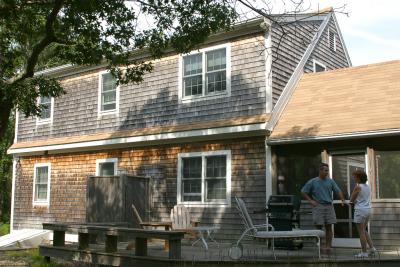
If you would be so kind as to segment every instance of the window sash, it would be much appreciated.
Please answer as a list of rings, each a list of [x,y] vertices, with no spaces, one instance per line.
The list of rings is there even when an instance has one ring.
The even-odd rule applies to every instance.
[[[111,73],[105,73],[101,75],[102,79],[101,80],[101,111],[106,111],[115,110],[116,108],[117,91],[117,87],[115,79],[112,75]]]
[[[184,202],[200,203],[221,202],[225,202],[227,199],[227,171],[228,157],[224,154],[217,155],[190,156],[181,158],[181,189],[180,187],[181,195],[181,201]],[[197,170],[192,171],[185,168],[196,167]],[[190,187],[191,183],[195,183],[198,184],[194,188]],[[197,172],[200,166],[201,170],[201,174]],[[194,161],[198,161],[195,164]],[[196,164],[198,166],[192,166]]]
[[[227,47],[202,52],[191,55],[183,56],[182,84],[183,96],[188,97],[204,96],[208,95],[225,93],[227,90]]]
[[[36,167],[35,172],[36,172],[35,181],[35,192],[34,201],[47,201],[48,190],[49,174],[49,170],[48,166],[39,166],[41,167]]]

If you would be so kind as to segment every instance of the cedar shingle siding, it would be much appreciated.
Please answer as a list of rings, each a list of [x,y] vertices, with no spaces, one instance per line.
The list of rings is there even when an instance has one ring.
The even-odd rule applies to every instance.
[[[254,137],[250,139],[237,139],[233,140],[183,144],[113,150],[99,152],[64,154],[52,156],[33,156],[21,158],[18,163],[16,184],[14,225],[15,229],[30,228],[41,228],[42,222],[85,222],[86,206],[86,190],[87,176],[95,174],[96,164],[96,159],[109,158],[118,158],[118,171],[135,175],[142,175],[144,169],[154,168],[152,169],[162,170],[162,174],[154,182],[151,216],[155,220],[168,220],[170,209],[176,204],[177,178],[177,167],[178,153],[182,153],[221,150],[231,150],[232,155],[231,168],[232,197],[236,195],[244,198],[249,209],[263,209],[265,201],[265,156],[264,137]],[[190,207],[191,216],[203,223],[220,225],[223,230],[217,234],[218,239],[232,239],[232,235],[236,238],[242,228],[242,224],[239,218],[232,198],[232,207],[228,208],[196,208]],[[50,201],[49,207],[32,207],[32,190],[34,163],[51,163],[51,178]],[[262,223],[263,219],[262,215],[254,216],[256,223]]]

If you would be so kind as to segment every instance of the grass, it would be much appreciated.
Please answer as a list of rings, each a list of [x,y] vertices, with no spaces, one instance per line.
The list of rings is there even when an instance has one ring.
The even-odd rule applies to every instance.
[[[62,265],[57,263],[53,261],[47,262],[43,257],[39,255],[38,249],[30,249],[28,250],[14,251],[10,251],[6,252],[7,258],[8,256],[11,260],[18,261],[23,261],[29,264],[29,266],[34,267],[63,267],[66,265]]]
[[[0,236],[2,236],[8,234],[9,232],[10,225],[7,223],[1,223],[0,221]]]

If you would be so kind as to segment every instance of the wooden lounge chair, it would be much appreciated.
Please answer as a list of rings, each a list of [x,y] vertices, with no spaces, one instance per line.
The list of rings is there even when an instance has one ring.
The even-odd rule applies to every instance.
[[[291,231],[275,231],[273,226],[269,224],[267,219],[267,224],[259,225],[254,225],[248,212],[245,204],[243,200],[237,197],[235,197],[237,208],[242,219],[245,229],[239,239],[236,243],[232,245],[229,251],[229,256],[233,259],[240,259],[243,253],[243,249],[241,243],[242,239],[247,236],[255,238],[260,238],[268,240],[271,239],[274,258],[276,259],[275,250],[274,239],[290,239],[294,238],[299,239],[310,238],[314,238],[318,241],[316,243],[318,250],[318,255],[320,259],[320,238],[325,236],[324,231],[320,230],[309,230],[295,229]]]

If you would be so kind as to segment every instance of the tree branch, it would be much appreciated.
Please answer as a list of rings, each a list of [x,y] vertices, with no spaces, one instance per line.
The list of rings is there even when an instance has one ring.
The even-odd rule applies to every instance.
[[[15,79],[11,82],[18,82],[25,79],[33,76],[35,67],[37,63],[39,56],[44,50],[48,45],[57,40],[55,36],[54,29],[54,24],[57,18],[59,12],[63,6],[65,0],[54,0],[54,5],[52,10],[48,16],[46,20],[45,30],[45,34],[43,38],[36,44],[34,46],[30,55],[27,60],[27,65],[26,63],[25,71]]]

